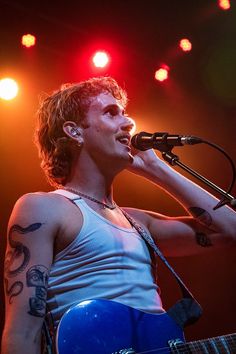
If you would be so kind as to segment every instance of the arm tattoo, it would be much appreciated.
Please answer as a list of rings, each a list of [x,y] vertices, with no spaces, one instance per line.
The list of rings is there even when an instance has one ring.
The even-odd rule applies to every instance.
[[[7,252],[5,259],[5,281],[6,293],[9,297],[9,303],[12,303],[12,298],[18,295],[22,292],[23,288],[23,283],[20,281],[16,281],[9,287],[8,282],[9,284],[9,278],[12,278],[18,275],[25,270],[30,260],[30,253],[29,248],[25,246],[22,242],[16,241],[13,238],[12,234],[15,232],[19,234],[26,234],[38,230],[42,225],[42,223],[34,223],[24,228],[16,224],[12,225],[9,231],[9,244],[12,249]]]
[[[202,224],[203,224],[208,227],[210,227],[212,223],[212,218],[210,214],[205,210],[199,207],[191,207],[187,210],[189,210],[190,214]]]
[[[30,310],[27,312],[31,315],[38,317],[44,317],[46,309],[47,288],[49,273],[49,269],[42,265],[35,265],[30,268],[27,272],[26,277],[27,286],[30,287],[34,287],[35,289],[35,296],[29,298],[29,304]]]
[[[200,246],[204,247],[208,247],[213,246],[213,245],[211,241],[204,233],[200,232],[196,232],[195,237],[196,235],[196,241]]]
[[[210,214],[206,211],[203,209],[199,207],[191,207],[190,206],[189,211],[194,218],[209,229],[209,230],[213,231],[210,227],[212,224],[212,218]],[[210,238],[206,237],[208,236],[202,232],[198,232],[198,230],[195,235],[197,244],[198,244],[203,247],[208,247],[213,246],[212,242],[211,242]]]
[[[5,288],[6,294],[9,298],[9,304],[11,304],[13,300],[13,297],[18,295],[22,292],[23,288],[23,283],[20,281],[15,281],[10,287],[8,284],[9,282],[7,278],[5,276],[4,282],[5,280]]]

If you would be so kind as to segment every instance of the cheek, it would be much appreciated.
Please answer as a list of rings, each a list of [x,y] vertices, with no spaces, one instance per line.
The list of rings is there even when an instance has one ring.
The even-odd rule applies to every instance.
[[[99,142],[107,140],[111,141],[114,137],[114,136],[117,132],[117,127],[115,123],[111,121],[106,121],[100,120],[96,122],[92,122],[87,129],[84,130],[84,141],[86,144],[93,145],[97,143],[95,142]]]
[[[115,134],[117,129],[115,125],[111,123],[105,123],[107,124],[99,123],[101,124],[97,124],[94,128],[94,133],[100,135],[104,135],[109,136],[106,134]]]

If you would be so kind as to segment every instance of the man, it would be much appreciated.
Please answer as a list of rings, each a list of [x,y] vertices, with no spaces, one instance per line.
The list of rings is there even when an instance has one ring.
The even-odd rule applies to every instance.
[[[62,314],[72,305],[87,299],[101,298],[113,300],[150,313],[164,312],[154,279],[150,254],[144,241],[113,199],[112,183],[117,174],[125,169],[142,176],[164,189],[180,202],[188,212],[189,216],[171,218],[148,211],[128,208],[124,209],[134,220],[150,233],[166,256],[181,256],[204,252],[211,247],[230,246],[236,243],[236,214],[226,205],[213,212],[217,201],[213,196],[178,173],[157,157],[152,150],[131,153],[130,140],[135,127],[134,121],[125,114],[127,99],[125,93],[111,77],[94,78],[78,84],[66,85],[43,101],[38,113],[38,125],[36,131],[36,140],[42,161],[42,166],[51,184],[57,189],[53,192],[28,194],[19,199],[14,208],[9,223],[9,232],[5,266],[6,312],[6,323],[3,337],[2,354],[40,353],[41,330],[46,310],[50,313],[55,331]]]

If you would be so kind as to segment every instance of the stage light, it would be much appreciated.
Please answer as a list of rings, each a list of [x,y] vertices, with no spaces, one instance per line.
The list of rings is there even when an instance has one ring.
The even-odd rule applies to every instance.
[[[181,39],[179,43],[179,47],[184,51],[186,52],[191,51],[192,47],[192,45],[190,41],[188,40],[190,39],[185,38],[183,39]]]
[[[230,1],[228,0],[218,0],[218,4],[221,9],[226,10],[230,9]]]
[[[95,53],[92,60],[95,66],[99,68],[103,68],[107,65],[109,61],[109,57],[107,53],[103,51],[99,51]]]
[[[162,82],[168,79],[169,67],[166,65],[162,65],[157,71],[156,69],[155,75],[155,79],[158,81]]]
[[[0,80],[0,98],[1,98],[5,100],[10,100],[16,97],[16,96],[18,92],[18,86],[15,80],[14,80],[10,78],[4,78]]]
[[[25,34],[27,35],[23,35],[22,38],[21,42],[23,46],[27,47],[28,48],[29,48],[35,45],[36,41],[36,37],[30,34]]]

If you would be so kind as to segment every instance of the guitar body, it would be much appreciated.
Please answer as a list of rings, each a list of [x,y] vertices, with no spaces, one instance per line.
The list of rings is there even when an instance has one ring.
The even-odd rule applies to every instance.
[[[105,354],[122,353],[122,350],[132,348],[134,351],[123,351],[123,353],[135,353],[152,351],[150,354],[161,353],[172,353],[169,344],[169,340],[176,340],[185,341],[182,330],[167,313],[159,314],[151,314],[143,312],[113,301],[103,300],[90,300],[84,301],[69,309],[63,316],[58,327],[56,339],[57,354]]]

